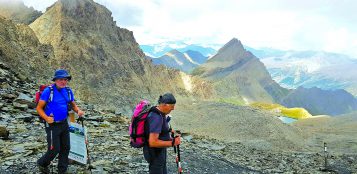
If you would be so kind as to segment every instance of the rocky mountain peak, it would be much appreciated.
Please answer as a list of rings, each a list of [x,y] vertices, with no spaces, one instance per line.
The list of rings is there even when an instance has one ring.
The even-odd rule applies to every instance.
[[[233,38],[223,46],[220,50],[222,50],[222,51],[226,49],[232,48],[237,49],[244,50],[244,48],[241,42],[241,41],[236,38]]]
[[[219,63],[226,62],[222,64],[223,66],[230,65],[236,62],[249,57],[250,58],[254,58],[256,57],[249,52],[245,50],[242,44],[238,39],[234,38],[228,42],[221,48],[219,50],[215,56],[211,57],[208,61],[209,62],[221,62]]]
[[[57,6],[61,7],[61,11],[59,11],[63,17],[64,18],[68,18],[74,20],[78,22],[82,22],[80,23],[87,28],[91,28],[95,26],[99,26],[103,24],[111,26],[115,25],[115,21],[113,21],[112,14],[108,9],[101,5],[94,2],[95,1],[89,0],[60,0],[56,2],[52,8],[58,8]]]
[[[237,39],[233,38],[219,50],[217,54],[199,67],[194,70],[193,74],[203,77],[216,82],[217,91],[222,91],[221,95],[224,96],[230,93],[230,97],[234,96],[241,96],[245,102],[260,101],[271,103],[271,102],[278,101],[281,96],[283,96],[286,91],[273,81],[270,76],[263,63],[262,63],[250,52],[245,50],[241,42]]]
[[[91,0],[60,0],[47,9],[47,11],[41,17],[30,25],[30,26],[35,32],[41,42],[46,43],[50,43],[53,45],[59,45],[63,38],[59,37],[65,35],[73,35],[75,41],[84,34],[86,39],[95,42],[102,39],[108,40],[114,44],[118,44],[123,41],[134,42],[136,43],[131,31],[117,27],[115,21],[113,21],[112,13],[102,5],[96,3]]]
[[[229,50],[235,50],[235,52],[239,52],[242,53],[246,52],[246,51],[243,46],[241,42],[241,41],[236,38],[234,38],[232,39],[228,42],[220,49],[219,49],[218,53],[221,52],[225,52],[229,51],[232,52]]]

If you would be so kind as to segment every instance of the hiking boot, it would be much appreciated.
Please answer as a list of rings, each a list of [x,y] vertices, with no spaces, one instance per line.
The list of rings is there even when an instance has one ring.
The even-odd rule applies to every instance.
[[[40,165],[38,165],[39,170],[41,174],[50,174],[50,171],[48,167],[44,167]]]

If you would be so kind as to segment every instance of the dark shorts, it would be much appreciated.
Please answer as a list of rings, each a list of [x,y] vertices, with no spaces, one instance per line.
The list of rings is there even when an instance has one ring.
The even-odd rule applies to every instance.
[[[166,164],[167,152],[166,148],[151,148],[147,146],[144,146],[143,151],[145,159],[149,164],[149,173],[152,174],[167,174],[167,168]]]

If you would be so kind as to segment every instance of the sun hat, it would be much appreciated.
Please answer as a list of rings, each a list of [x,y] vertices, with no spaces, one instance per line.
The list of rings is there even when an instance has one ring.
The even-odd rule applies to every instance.
[[[69,80],[71,80],[71,77],[67,71],[63,69],[59,69],[55,71],[54,76],[52,80],[53,81],[57,80],[55,79],[65,78]]]

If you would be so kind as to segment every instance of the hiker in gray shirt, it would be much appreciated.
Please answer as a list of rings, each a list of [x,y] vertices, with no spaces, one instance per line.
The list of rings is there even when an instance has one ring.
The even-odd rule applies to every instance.
[[[166,160],[167,156],[167,152],[166,148],[176,146],[180,144],[180,137],[175,138],[171,138],[170,135],[171,131],[168,122],[168,117],[165,116],[170,113],[174,109],[176,102],[175,97],[171,93],[167,93],[159,98],[158,102],[158,106],[154,107],[149,114],[147,120],[146,132],[149,132],[148,144],[144,145],[143,152],[144,152],[144,156],[146,160],[149,164],[149,174],[166,174],[167,172]]]

